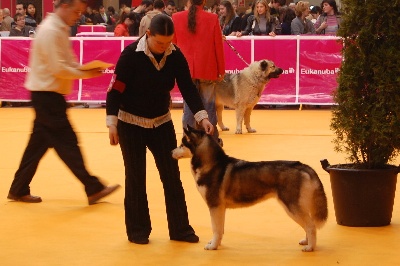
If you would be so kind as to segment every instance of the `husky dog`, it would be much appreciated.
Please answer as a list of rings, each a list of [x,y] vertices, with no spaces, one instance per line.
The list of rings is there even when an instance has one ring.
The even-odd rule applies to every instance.
[[[327,200],[323,186],[316,172],[309,166],[297,161],[269,161],[249,162],[228,156],[213,138],[202,131],[188,127],[184,132],[181,146],[172,151],[172,156],[176,159],[191,157],[191,169],[199,191],[209,208],[212,226],[213,238],[205,247],[206,250],[216,250],[221,243],[224,231],[225,212],[227,208],[236,208],[250,206],[275,196],[283,206],[289,216],[305,230],[306,237],[298,243],[304,246],[302,250],[307,252],[315,250],[316,244],[316,230],[324,225],[327,219],[328,212],[327,207]]]
[[[241,134],[242,132],[243,119],[248,132],[253,133],[257,131],[250,126],[250,119],[251,113],[254,107],[258,102],[265,87],[271,78],[278,78],[283,71],[281,68],[276,67],[272,61],[266,60],[261,60],[252,63],[237,74],[226,74],[223,81],[217,83],[215,88],[216,92],[216,105],[218,124],[222,131],[226,131],[230,129],[222,123],[222,112],[225,106],[226,106],[236,109],[236,134]]]

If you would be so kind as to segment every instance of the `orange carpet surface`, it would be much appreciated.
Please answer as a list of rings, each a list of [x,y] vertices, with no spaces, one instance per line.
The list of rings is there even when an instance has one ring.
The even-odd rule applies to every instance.
[[[226,154],[251,161],[266,160],[298,160],[314,168],[323,182],[328,199],[329,218],[325,226],[318,231],[316,252],[304,253],[297,242],[305,236],[304,231],[289,218],[274,198],[252,207],[227,211],[225,233],[221,247],[215,251],[206,251],[202,248],[212,237],[210,218],[207,207],[197,190],[190,172],[189,159],[180,160],[181,179],[185,190],[190,222],[201,241],[196,244],[169,241],[162,186],[152,155],[148,152],[147,174],[148,198],[153,230],[148,245],[138,245],[128,242],[125,232],[124,215],[124,167],[119,146],[109,146],[108,131],[105,125],[105,110],[101,108],[82,108],[78,106],[68,110],[70,119],[78,136],[86,164],[91,173],[99,177],[107,184],[120,183],[122,188],[99,204],[88,206],[82,184],[77,180],[52,149],[46,153],[31,184],[32,194],[42,196],[43,203],[31,204],[9,201],[6,197],[31,131],[33,111],[30,107],[0,108],[0,265],[94,265],[98,266],[127,265],[400,265],[400,197],[396,196],[391,226],[362,228],[339,226],[336,222],[328,173],[321,168],[319,160],[327,158],[331,164],[345,163],[345,154],[338,154],[333,151],[333,133],[329,128],[331,113],[329,108],[300,110],[290,109],[254,109],[251,119],[257,133],[234,135],[235,115],[234,110],[224,110],[224,123],[232,129],[221,133]],[[182,136],[181,109],[173,109],[172,113],[179,143]]]

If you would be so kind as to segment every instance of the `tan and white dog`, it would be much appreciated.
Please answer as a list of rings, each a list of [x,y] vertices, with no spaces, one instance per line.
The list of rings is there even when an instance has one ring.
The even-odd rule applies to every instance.
[[[236,134],[241,134],[243,121],[249,133],[253,133],[257,131],[250,126],[250,119],[251,113],[254,107],[258,102],[265,87],[271,78],[278,78],[283,71],[282,69],[275,66],[274,62],[267,60],[263,60],[259,61],[255,61],[238,73],[234,74],[226,74],[223,81],[216,83],[216,105],[218,124],[222,131],[226,131],[230,129],[225,126],[222,120],[222,112],[225,106],[236,109]]]
[[[317,229],[323,226],[326,222],[328,213],[327,206],[327,200],[323,186],[316,172],[309,166],[297,161],[267,161],[251,162],[238,159],[228,156],[214,139],[204,132],[187,127],[184,131],[181,146],[172,151],[172,156],[176,159],[191,157],[191,168],[198,190],[208,206],[211,218],[213,238],[205,247],[206,250],[216,250],[221,243],[224,231],[225,214],[227,208],[237,208],[250,206],[273,197],[277,198],[291,218],[305,230],[306,237],[298,243],[304,246],[302,250],[307,252],[315,250],[317,238]]]

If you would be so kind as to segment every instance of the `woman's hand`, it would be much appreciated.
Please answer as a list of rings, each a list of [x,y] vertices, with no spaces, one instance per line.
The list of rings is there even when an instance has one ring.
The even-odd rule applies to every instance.
[[[206,117],[205,119],[201,120],[201,122],[200,123],[203,128],[207,134],[212,135],[213,135],[214,129],[213,125],[210,122]]]
[[[113,145],[117,145],[119,142],[118,132],[116,126],[112,125],[110,126],[109,127],[109,134],[110,144]]]

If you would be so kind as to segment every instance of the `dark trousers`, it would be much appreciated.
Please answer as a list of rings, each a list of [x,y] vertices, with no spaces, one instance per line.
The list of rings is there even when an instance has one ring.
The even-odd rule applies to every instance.
[[[32,105],[36,115],[33,126],[33,130],[21,161],[19,168],[16,173],[9,192],[16,196],[22,196],[30,194],[30,189],[29,185],[37,169],[39,162],[48,149],[53,147],[59,156],[78,179],[82,182],[85,187],[86,194],[89,196],[98,192],[105,187],[96,177],[90,175],[85,167],[82,155],[78,145],[78,141],[76,135],[71,126],[66,113],[67,104],[63,96],[54,92],[31,92]]]
[[[177,142],[174,128],[172,120],[158,127],[150,129],[118,121],[118,132],[120,145],[124,161],[126,178],[125,185],[125,219],[127,234],[130,241],[140,238],[148,238],[152,229],[148,205],[146,189],[146,146],[152,153],[163,185],[170,238],[179,238],[194,233],[193,228],[189,225],[187,209],[184,192],[180,178],[180,174],[177,160],[173,159],[170,152],[177,147]]]

